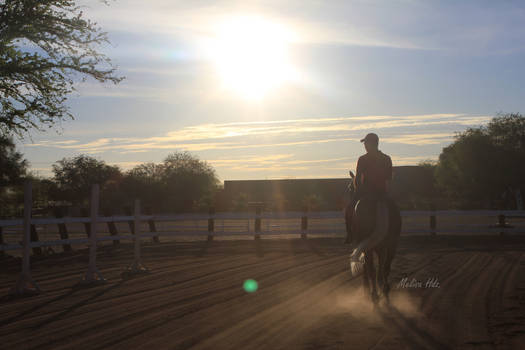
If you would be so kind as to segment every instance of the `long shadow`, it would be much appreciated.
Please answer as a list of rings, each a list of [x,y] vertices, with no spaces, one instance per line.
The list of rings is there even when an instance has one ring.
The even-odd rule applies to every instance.
[[[451,347],[442,343],[427,332],[419,327],[415,321],[406,317],[396,308],[390,304],[384,305],[385,311],[381,307],[377,308],[377,311],[385,323],[393,326],[400,336],[414,349],[450,349]],[[419,340],[412,336],[414,334],[423,341]]]
[[[46,301],[16,315],[12,317],[2,321],[0,321],[0,327],[7,325],[20,319],[54,302],[61,300],[74,294],[77,290],[75,289],[71,289],[71,290],[52,299]]]
[[[195,256],[200,257],[201,257],[207,254],[209,249],[213,244],[213,241],[211,240],[207,240],[203,242],[199,242],[201,246],[199,250],[194,253]]]
[[[260,257],[264,257],[264,252],[265,254],[263,247],[263,243],[261,238],[254,240],[255,250],[257,256]]]
[[[298,238],[300,239],[294,239],[290,240],[290,246],[293,255],[303,254],[309,252],[313,253],[319,256],[326,256],[319,248],[319,242],[315,240],[309,239],[304,239]]]
[[[319,243],[310,239],[301,239],[301,241],[304,241],[306,245],[309,249],[310,250],[317,255],[323,257],[327,255],[319,249]]]
[[[99,291],[93,295],[84,300],[80,301],[65,309],[65,310],[58,314],[48,318],[40,322],[31,328],[32,330],[36,330],[55,321],[58,321],[66,315],[96,299],[103,295],[107,292],[112,290],[122,285],[126,281],[121,279],[121,281],[113,285],[103,289]],[[71,293],[72,293],[81,288],[74,288]]]

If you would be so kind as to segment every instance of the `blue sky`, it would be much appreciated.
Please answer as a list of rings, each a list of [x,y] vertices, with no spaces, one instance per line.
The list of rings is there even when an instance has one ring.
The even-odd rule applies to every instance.
[[[380,135],[380,149],[391,155],[395,165],[406,165],[437,158],[442,148],[452,142],[455,133],[485,123],[498,112],[525,112],[525,3],[517,1],[323,1],[305,0],[285,1],[157,1],[121,0],[106,6],[97,1],[85,1],[84,13],[108,32],[112,45],[100,48],[110,56],[126,79],[118,85],[101,85],[92,81],[80,84],[68,102],[76,120],[61,123],[59,132],[32,133],[31,139],[19,141],[19,146],[35,171],[42,175],[51,175],[51,164],[62,158],[84,153],[128,169],[143,162],[159,162],[173,151],[188,150],[214,166],[221,180],[280,178],[344,177],[364,151],[358,140],[370,131]],[[257,49],[268,44],[267,52],[283,50],[283,66],[263,67],[272,57],[263,57],[256,67],[244,64],[243,60],[260,59]],[[268,77],[276,79],[256,99],[244,96],[255,81]],[[226,45],[220,30],[229,23],[242,23],[233,28],[237,39]],[[218,63],[218,56],[235,62],[226,75],[237,75],[225,89],[225,72]],[[258,21],[264,22],[263,33],[276,31],[272,37],[253,31],[252,24]]]

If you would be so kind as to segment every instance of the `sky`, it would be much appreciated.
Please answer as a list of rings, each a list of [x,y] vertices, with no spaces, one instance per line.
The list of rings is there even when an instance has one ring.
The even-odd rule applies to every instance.
[[[126,170],[145,162],[159,163],[171,152],[188,151],[212,165],[221,180],[295,178],[337,178],[346,176],[364,150],[359,140],[372,131],[380,136],[380,149],[391,156],[394,165],[415,165],[422,161],[437,160],[442,149],[452,142],[456,133],[485,124],[498,113],[525,112],[525,3],[521,1],[452,1],[378,0],[332,1],[308,0],[233,1],[117,0],[105,5],[99,1],[85,0],[83,13],[107,32],[111,43],[98,48],[110,57],[125,80],[117,85],[88,81],[79,83],[67,103],[76,119],[61,122],[55,129],[44,132],[32,131],[30,137],[17,141],[19,149],[30,162],[32,171],[43,176],[52,176],[51,165],[62,158],[86,154]]]

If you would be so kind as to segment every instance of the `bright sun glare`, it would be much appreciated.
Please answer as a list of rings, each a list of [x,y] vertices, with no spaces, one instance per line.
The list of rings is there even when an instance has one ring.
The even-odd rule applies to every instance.
[[[289,44],[291,40],[291,32],[282,26],[259,17],[234,17],[223,23],[218,27],[212,49],[212,58],[222,79],[223,87],[245,98],[256,100],[260,99],[270,91],[294,79],[295,72],[289,58]]]

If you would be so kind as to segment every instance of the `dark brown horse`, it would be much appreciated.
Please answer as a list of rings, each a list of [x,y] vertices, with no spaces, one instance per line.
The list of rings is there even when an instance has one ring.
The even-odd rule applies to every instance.
[[[378,286],[388,303],[390,287],[388,280],[392,261],[396,253],[398,241],[401,229],[401,219],[400,212],[394,201],[388,198],[384,199],[383,210],[388,210],[388,213],[384,212],[384,219],[389,218],[384,223],[386,232],[381,236],[379,240],[374,241],[371,237],[379,225],[377,221],[378,203],[376,199],[365,196],[357,202],[354,215],[349,215],[353,201],[350,202],[346,209],[345,217],[347,226],[347,241],[358,242],[362,244],[357,247],[362,253],[354,251],[354,256],[351,257],[353,274],[361,267],[364,269],[363,278],[365,293],[370,294],[373,302],[377,303],[379,299]],[[354,186],[350,184],[349,189],[351,196],[355,194]],[[378,263],[377,270],[374,261],[374,253],[377,257]],[[352,172],[349,173],[353,180],[354,176]]]

